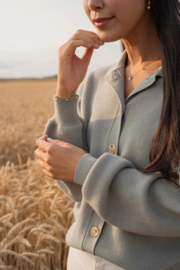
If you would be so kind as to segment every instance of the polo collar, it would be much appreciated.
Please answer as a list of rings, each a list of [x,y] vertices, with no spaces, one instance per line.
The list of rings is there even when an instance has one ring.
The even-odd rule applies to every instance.
[[[122,112],[124,112],[125,108],[125,106],[133,96],[139,92],[143,91],[145,89],[150,86],[156,81],[156,77],[159,76],[159,77],[163,77],[162,70],[162,66],[152,73],[147,76],[130,94],[125,100],[124,97],[124,82],[125,84],[124,75],[124,69],[127,53],[126,49],[125,49],[122,54],[119,61],[116,63],[110,66],[110,67],[106,73],[105,72],[105,77],[107,80],[111,85],[118,95],[119,96],[119,100],[121,104],[122,108]]]

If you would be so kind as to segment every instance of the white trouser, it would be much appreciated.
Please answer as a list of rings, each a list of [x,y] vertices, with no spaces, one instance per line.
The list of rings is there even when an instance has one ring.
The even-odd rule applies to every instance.
[[[67,261],[67,270],[125,270],[125,269],[118,266],[100,257],[81,250],[70,247]]]

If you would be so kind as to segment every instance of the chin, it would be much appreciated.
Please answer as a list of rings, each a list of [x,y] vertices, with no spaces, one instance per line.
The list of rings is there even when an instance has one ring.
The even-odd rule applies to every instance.
[[[104,32],[104,34],[102,31],[98,31],[98,33],[97,33],[101,40],[104,40],[102,41],[109,43],[107,42],[112,42],[119,41],[122,37],[123,36],[119,35],[114,36],[116,35],[111,35],[107,33]]]

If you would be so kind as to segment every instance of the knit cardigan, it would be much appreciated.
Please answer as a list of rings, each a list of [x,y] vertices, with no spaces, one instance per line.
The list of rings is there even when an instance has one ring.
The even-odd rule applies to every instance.
[[[112,65],[105,66],[92,71],[86,76],[77,89],[77,98],[73,98],[68,102],[62,99],[54,100],[55,113],[48,121],[44,131],[49,137],[67,142],[84,149],[87,153],[81,157],[76,167],[73,183],[55,179],[60,188],[75,202],[74,211],[75,220],[66,234],[66,241],[68,245],[101,257],[127,270],[180,270],[180,188],[164,178],[160,172],[152,173],[141,173],[139,169],[150,164],[149,153],[153,137],[159,123],[163,99],[163,77],[162,66],[144,79],[131,93],[125,100],[124,95],[124,67],[127,53],[125,49],[118,62]]]

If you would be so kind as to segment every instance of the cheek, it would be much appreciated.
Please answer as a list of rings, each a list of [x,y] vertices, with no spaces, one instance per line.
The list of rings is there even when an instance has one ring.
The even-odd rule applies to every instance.
[[[106,4],[109,10],[115,13],[121,12],[125,12],[126,14],[130,13],[137,12],[137,10],[144,10],[146,1],[144,0],[112,0],[111,1],[107,0],[107,4]]]
[[[118,22],[120,29],[123,29],[123,32],[127,32],[134,28],[139,21],[143,16],[145,11],[145,0],[111,0],[111,3],[115,6],[112,8],[116,11],[114,13]]]

